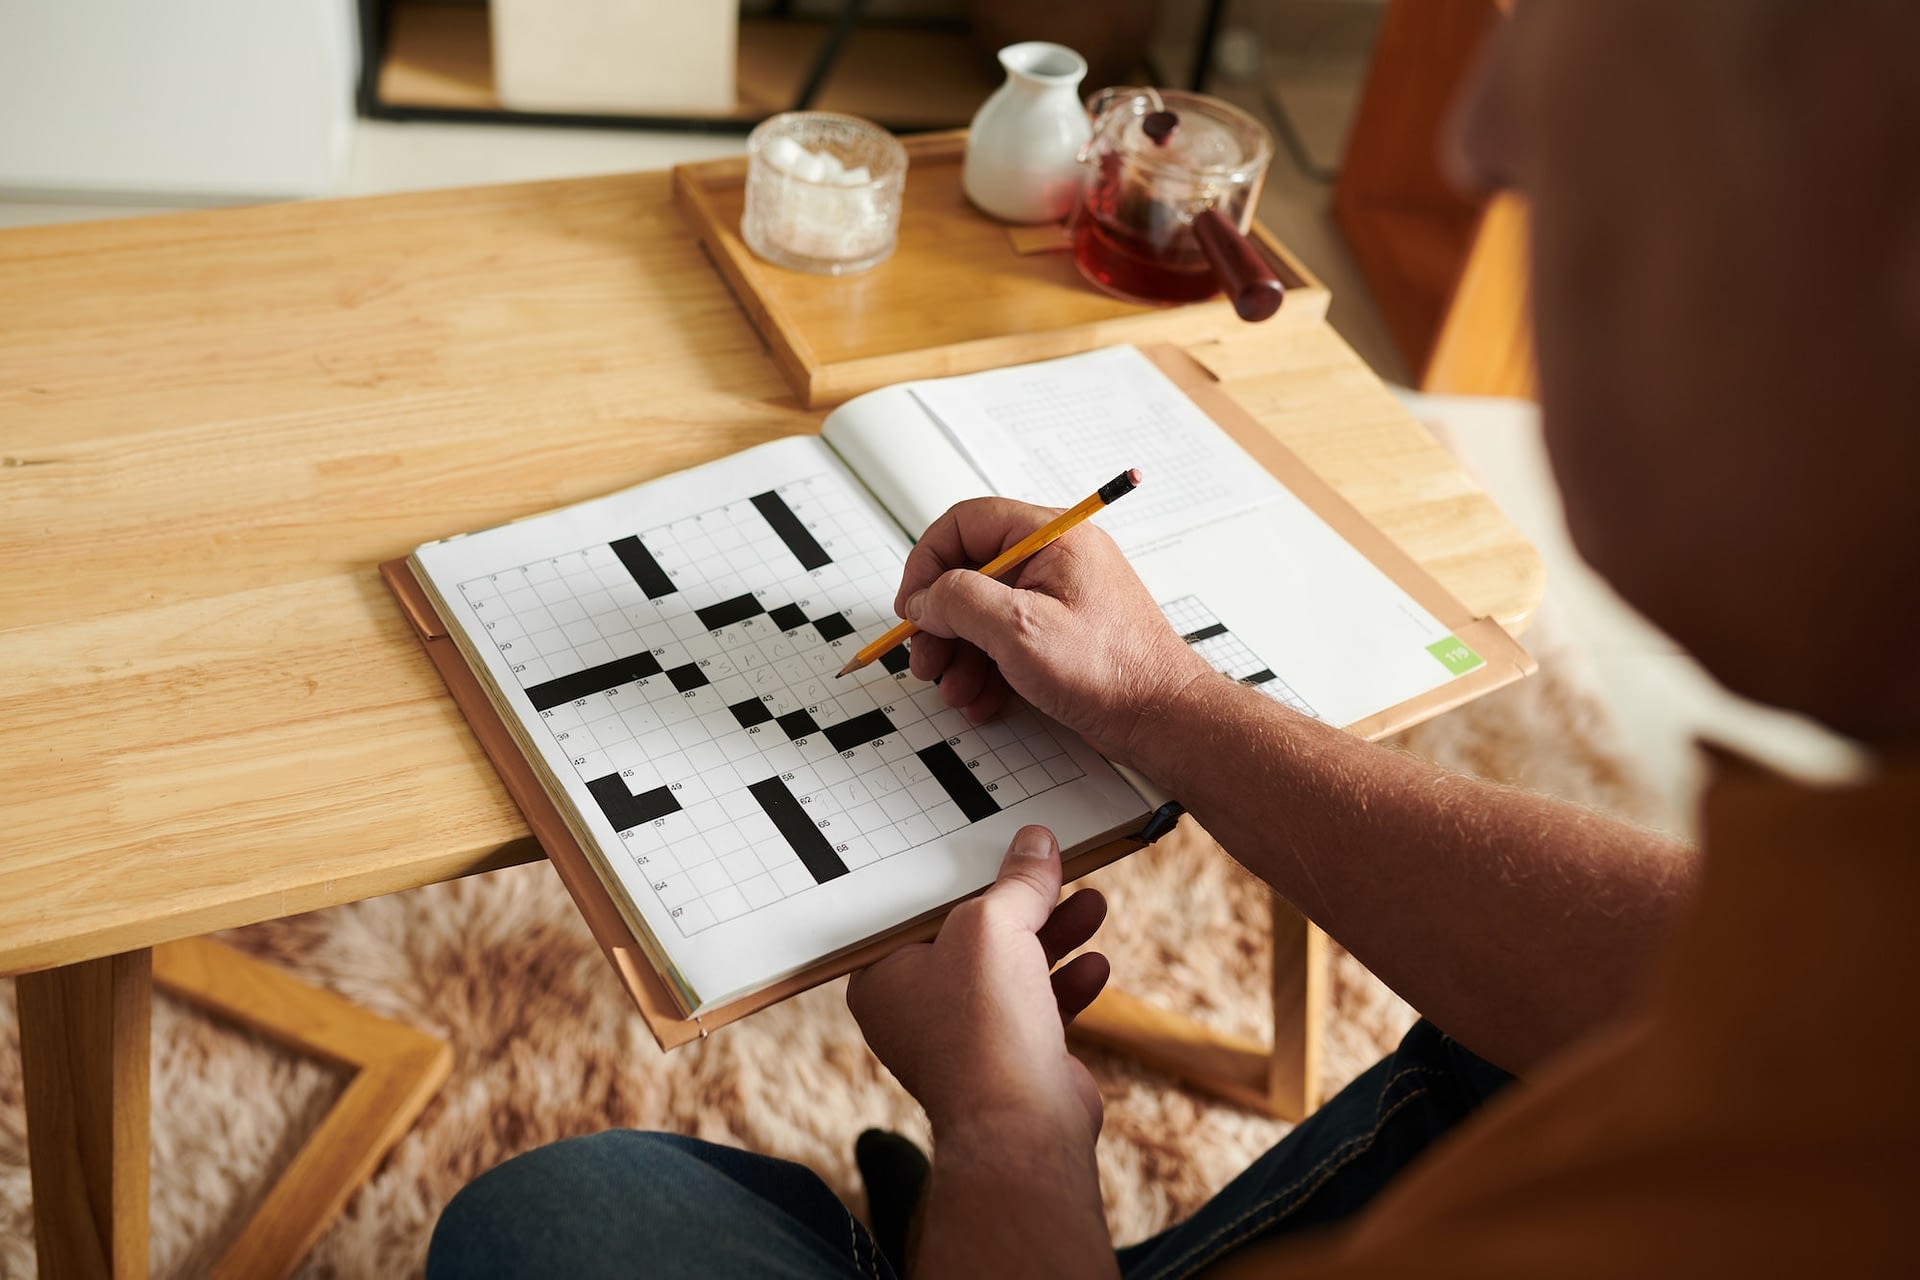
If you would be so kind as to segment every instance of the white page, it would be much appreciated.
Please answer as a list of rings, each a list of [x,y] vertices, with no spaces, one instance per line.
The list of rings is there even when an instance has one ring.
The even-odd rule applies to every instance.
[[[832,676],[857,647],[895,621],[889,609],[909,541],[830,451],[810,437],[775,442],[624,492],[500,528],[426,545],[415,554],[451,627],[458,628],[568,802],[579,833],[603,850],[630,907],[703,1006],[761,987],[899,923],[941,907],[989,883],[1013,832],[1027,822],[1045,823],[1069,846],[1142,815],[1143,803],[1095,752],[1030,712],[976,729],[939,704],[937,690],[878,663],[837,682]],[[836,732],[875,713],[885,718],[879,737],[836,743]],[[775,812],[803,816],[798,840]],[[963,771],[953,786],[940,779],[941,766]]]
[[[959,502],[995,492],[994,488],[915,399],[908,385],[882,388],[849,401],[828,414],[820,433],[895,519],[916,540],[940,514]]]
[[[1332,724],[1346,725],[1440,686],[1481,664],[1472,656],[1448,664],[1428,646],[1449,647],[1450,631],[1267,472],[1140,352],[1128,346],[911,386],[913,394],[1001,494],[1049,506],[1070,506],[1126,467],[1141,468],[1141,486],[1095,518],[1116,539],[1171,620],[1219,670],[1258,682],[1263,692]]]
[[[998,494],[1050,506],[1071,507],[1122,471],[1138,466],[1148,483],[1093,519],[1129,552],[1186,530],[1202,521],[1223,518],[1272,500],[1278,484],[1135,348],[1118,347],[961,377],[910,383],[911,393]]]

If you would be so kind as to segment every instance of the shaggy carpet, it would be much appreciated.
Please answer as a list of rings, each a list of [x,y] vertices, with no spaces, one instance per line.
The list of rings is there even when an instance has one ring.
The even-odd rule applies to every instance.
[[[533,1145],[613,1126],[668,1129],[787,1157],[814,1167],[857,1211],[864,1207],[851,1154],[856,1133],[876,1124],[926,1140],[920,1112],[868,1052],[844,1005],[843,982],[815,990],[672,1054],[660,1053],[627,1003],[551,868],[543,862],[231,932],[225,940],[368,1008],[447,1037],[457,1056],[448,1084],[305,1262],[302,1276],[395,1276],[417,1273],[439,1208],[472,1176]],[[161,999],[153,1012],[152,1262],[156,1277],[202,1275],[244,1221],[245,1212],[342,1088],[339,1074]],[[1188,823],[1178,835],[1097,875],[1113,906],[1098,943],[1113,958],[1117,984],[1159,1003],[1250,1036],[1269,1032],[1264,891]],[[1664,826],[1654,794],[1634,772],[1580,670],[1579,655],[1537,626],[1528,639],[1543,666],[1540,675],[1403,735],[1394,745],[1449,767]],[[1136,1240],[1183,1216],[1286,1132],[1286,1126],[1192,1094],[1121,1058],[1089,1056],[1107,1104],[1100,1154],[1108,1214],[1117,1241]],[[34,1267],[13,983],[0,983],[0,1276],[31,1276]],[[1326,1087],[1336,1089],[1390,1048],[1414,1015],[1350,956],[1336,954]]]

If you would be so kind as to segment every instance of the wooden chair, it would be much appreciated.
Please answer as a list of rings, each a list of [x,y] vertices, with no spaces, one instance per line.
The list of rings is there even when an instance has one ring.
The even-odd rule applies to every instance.
[[[1481,44],[1511,0],[1392,0],[1384,19],[1333,197],[1333,214],[1421,391],[1532,398],[1535,386],[1526,297],[1526,213],[1516,197],[1472,200],[1455,191],[1438,168],[1439,127]]]

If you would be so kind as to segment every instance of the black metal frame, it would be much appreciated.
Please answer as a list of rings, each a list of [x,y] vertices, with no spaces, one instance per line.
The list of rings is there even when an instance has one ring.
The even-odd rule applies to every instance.
[[[379,97],[378,80],[386,55],[393,0],[359,0],[361,67],[355,103],[360,116],[377,119],[653,130],[727,135],[748,133],[764,118],[510,111],[499,109],[430,107],[386,103]],[[819,95],[866,8],[866,0],[844,0],[799,92],[787,110],[807,110]],[[1190,78],[1191,89],[1202,93],[1210,76],[1213,50],[1227,0],[1209,0],[1203,19],[1201,37]],[[777,0],[769,16],[791,20],[793,0]],[[937,127],[924,124],[896,126],[881,123],[896,133],[909,133]]]
[[[386,56],[393,0],[358,0],[361,38],[361,68],[355,104],[360,115],[375,119],[508,124],[615,129],[637,129],[716,134],[746,134],[765,117],[732,117],[512,111],[500,109],[436,107],[386,103],[379,95],[378,80]],[[844,0],[789,110],[807,110],[817,99],[866,8],[866,0]],[[792,20],[792,0],[780,0],[769,16]],[[904,134],[934,127],[924,124],[887,127]]]

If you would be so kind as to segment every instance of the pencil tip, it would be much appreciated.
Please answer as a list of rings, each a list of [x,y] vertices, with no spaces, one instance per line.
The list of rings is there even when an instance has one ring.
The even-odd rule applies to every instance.
[[[858,668],[859,664],[857,658],[850,661],[837,672],[834,678],[838,679],[850,673]]]

